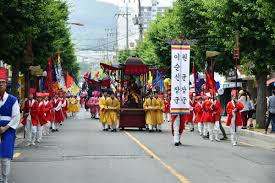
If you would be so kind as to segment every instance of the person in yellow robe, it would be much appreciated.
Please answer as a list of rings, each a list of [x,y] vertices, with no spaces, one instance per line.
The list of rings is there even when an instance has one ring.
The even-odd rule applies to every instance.
[[[73,114],[79,112],[79,103],[77,97],[78,96],[74,96],[71,101],[72,105],[72,112]]]
[[[106,120],[108,125],[111,126],[112,132],[116,132],[117,130],[118,116],[120,107],[120,103],[118,99],[114,97],[116,96],[115,95],[113,92],[109,98],[108,97],[106,103],[107,111]]]
[[[163,123],[163,113],[164,103],[163,99],[159,97],[158,93],[154,93],[156,94],[154,96],[158,103],[158,106],[156,110],[156,117],[157,127],[157,131],[161,132],[161,130],[162,132],[161,127]]]
[[[103,94],[103,96],[99,98],[99,121],[102,123],[103,131],[108,131],[108,125],[105,123],[107,123],[106,119],[107,121],[107,108],[106,104],[108,93],[107,95],[107,91],[106,90]]]
[[[152,132],[153,131],[153,127],[156,127],[157,124],[156,119],[156,110],[157,110],[159,105],[157,101],[154,97],[153,94],[150,94],[148,98],[144,101],[143,107],[145,110],[146,116],[145,114],[145,119],[147,126],[148,124],[149,132]]]
[[[68,110],[69,113],[71,113],[71,116],[74,116],[74,113],[79,111],[77,98],[73,96],[72,95],[69,99]]]

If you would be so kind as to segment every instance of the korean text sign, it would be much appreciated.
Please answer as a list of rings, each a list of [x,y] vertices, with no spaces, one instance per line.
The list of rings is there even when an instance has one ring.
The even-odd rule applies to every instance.
[[[172,81],[171,90],[171,113],[174,114],[188,114],[190,113],[189,92],[189,84],[190,62],[190,45],[172,45],[171,59],[171,77]]]

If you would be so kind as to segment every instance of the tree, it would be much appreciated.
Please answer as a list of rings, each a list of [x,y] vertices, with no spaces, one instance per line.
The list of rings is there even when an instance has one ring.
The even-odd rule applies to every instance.
[[[256,81],[258,86],[257,89],[257,104],[256,119],[260,126],[260,127],[264,127],[265,122],[266,100],[266,85],[267,75],[269,75],[271,70],[275,66],[274,57],[275,59],[274,41],[272,41],[272,36],[274,33],[271,29],[267,29],[267,18],[260,14],[262,6],[257,0],[252,1],[250,0],[225,0],[221,2],[209,9],[211,12],[212,35],[219,37],[226,34],[227,39],[223,39],[223,46],[228,53],[235,47],[234,34],[236,31],[240,31],[240,43],[241,57],[240,64],[250,64],[251,73],[255,75]]]
[[[118,62],[124,64],[125,62],[129,57],[136,56],[136,50],[132,50],[127,49],[123,50],[120,50],[118,54]]]
[[[51,56],[55,56],[57,52],[63,52],[62,56],[65,64],[72,65],[75,67],[70,67],[69,72],[76,77],[79,70],[74,52],[73,46],[71,42],[69,30],[67,26],[67,22],[69,13],[67,4],[65,1],[57,0],[23,0],[19,1],[11,0],[0,0],[0,19],[1,23],[0,28],[0,42],[6,44],[1,44],[0,49],[0,59],[4,60],[7,64],[12,65],[12,93],[16,95],[17,93],[17,87],[19,72],[28,70],[26,63],[26,61],[34,59],[33,65],[42,65],[45,69],[47,61],[47,58]]]

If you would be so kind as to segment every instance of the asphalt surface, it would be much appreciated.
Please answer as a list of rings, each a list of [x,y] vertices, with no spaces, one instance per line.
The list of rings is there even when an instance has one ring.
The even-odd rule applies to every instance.
[[[18,138],[16,148],[17,157],[13,159],[10,180],[11,183],[108,183],[173,183],[182,182],[186,183],[190,182],[195,183],[207,182],[216,183],[259,183],[275,183],[275,144],[271,144],[255,139],[242,137],[240,146],[233,147],[229,141],[220,142],[211,142],[200,137],[197,132],[190,132],[186,130],[182,138],[183,146],[175,147],[172,142],[172,136],[169,128],[169,124],[166,124],[162,133],[157,132],[151,133],[144,131],[131,130],[115,132],[103,132],[98,121],[90,119],[89,113],[82,111],[76,116],[68,119],[61,128],[59,132],[51,133],[51,135],[44,138],[42,143],[34,147],[25,147],[22,136]]]

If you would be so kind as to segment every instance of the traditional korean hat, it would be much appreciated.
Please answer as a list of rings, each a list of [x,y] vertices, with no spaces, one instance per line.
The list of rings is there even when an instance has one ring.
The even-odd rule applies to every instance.
[[[6,68],[2,67],[0,69],[0,80],[5,80],[5,82],[8,78],[8,70]]]
[[[202,99],[202,96],[196,96],[195,99],[196,100]]]
[[[36,94],[36,88],[30,88],[29,93],[29,94],[33,94],[34,97]]]
[[[37,92],[36,95],[38,97],[44,97],[43,93]]]

